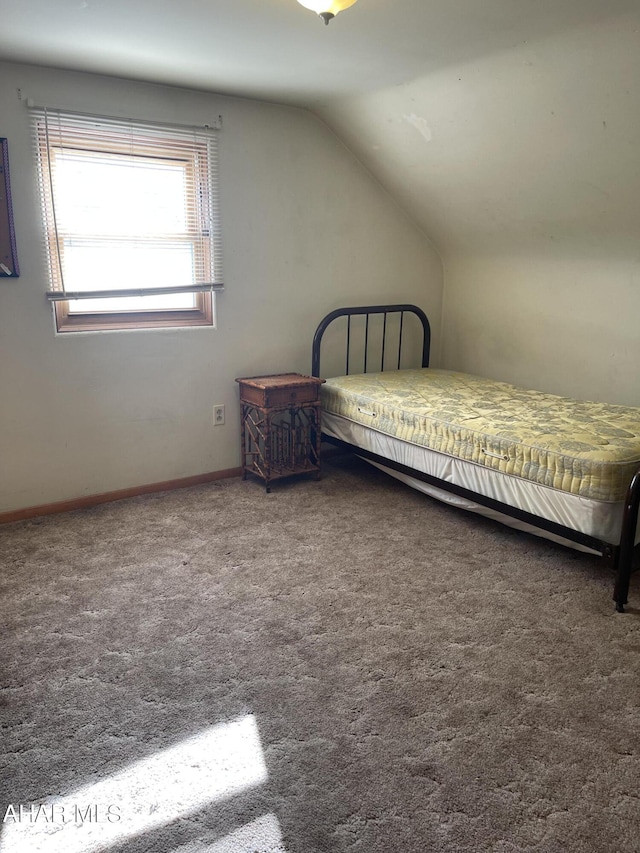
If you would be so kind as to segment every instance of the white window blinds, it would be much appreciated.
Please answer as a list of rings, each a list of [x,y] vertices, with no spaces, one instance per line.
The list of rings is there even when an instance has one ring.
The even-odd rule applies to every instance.
[[[118,296],[143,296],[174,294],[172,307],[183,307],[175,302],[204,289],[222,289],[221,239],[218,197],[217,129],[185,127],[66,112],[44,108],[31,109],[38,160],[50,277],[49,299],[58,300],[113,300]]]

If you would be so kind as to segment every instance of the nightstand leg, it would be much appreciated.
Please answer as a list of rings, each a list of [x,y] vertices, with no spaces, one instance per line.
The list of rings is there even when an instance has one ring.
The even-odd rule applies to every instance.
[[[264,420],[264,472],[266,493],[270,494],[270,480],[272,472],[273,458],[273,452],[272,444],[273,440],[272,429],[272,421],[273,413],[266,409]]]
[[[243,471],[242,476],[242,480],[247,480],[247,473],[246,466],[247,462],[246,431],[245,421],[247,414],[247,410],[245,406],[241,404],[241,444],[242,466]]]

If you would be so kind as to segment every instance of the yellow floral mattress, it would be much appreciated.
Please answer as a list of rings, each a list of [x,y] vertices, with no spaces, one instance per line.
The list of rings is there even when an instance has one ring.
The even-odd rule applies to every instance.
[[[631,477],[640,466],[640,408],[577,401],[463,373],[434,369],[416,369],[329,378],[321,389],[323,410],[367,426],[377,431],[417,445],[566,492],[597,500],[618,501],[623,499]]]

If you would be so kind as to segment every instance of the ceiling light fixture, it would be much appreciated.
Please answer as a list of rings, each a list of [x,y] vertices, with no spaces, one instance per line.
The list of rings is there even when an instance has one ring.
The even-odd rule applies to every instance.
[[[324,20],[325,25],[340,12],[348,8],[354,4],[357,0],[297,0],[302,6],[315,12]]]

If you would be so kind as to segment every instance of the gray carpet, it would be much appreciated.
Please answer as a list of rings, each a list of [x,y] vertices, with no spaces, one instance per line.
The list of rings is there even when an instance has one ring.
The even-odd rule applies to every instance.
[[[257,481],[228,480],[192,489],[150,496],[1,527],[3,639],[1,853],[111,851],[115,853],[316,853],[422,853],[426,851],[640,851],[640,760],[639,727],[640,577],[633,577],[629,613],[614,613],[611,572],[599,561],[441,505],[353,459],[327,461],[323,480],[282,483],[268,496]]]

